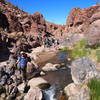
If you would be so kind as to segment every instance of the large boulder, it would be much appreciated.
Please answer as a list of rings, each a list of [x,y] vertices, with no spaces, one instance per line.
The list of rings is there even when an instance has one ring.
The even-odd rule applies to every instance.
[[[77,85],[74,83],[72,83],[70,84],[64,88],[64,91],[66,95],[68,98],[68,100],[90,100],[90,92],[87,86],[85,85],[81,86],[83,85]]]
[[[98,74],[97,70],[96,69],[96,65],[87,57],[84,57],[77,59],[72,62],[71,67],[71,72],[72,78],[75,84],[79,84],[88,79],[90,79],[97,76]]]
[[[29,81],[28,84],[29,86],[35,88],[33,87],[38,87],[42,89],[45,89],[50,87],[50,85],[47,81],[40,77],[36,78],[34,78]]]
[[[34,87],[31,87],[26,95],[25,94],[24,100],[42,100],[42,94],[41,90],[37,87],[33,88]]]

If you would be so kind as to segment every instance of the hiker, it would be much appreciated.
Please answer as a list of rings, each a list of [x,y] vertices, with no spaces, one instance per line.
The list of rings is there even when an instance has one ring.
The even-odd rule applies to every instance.
[[[23,52],[21,52],[20,55],[20,57],[18,57],[17,64],[18,64],[18,68],[22,77],[23,82],[26,82],[26,71],[28,59],[26,54]]]

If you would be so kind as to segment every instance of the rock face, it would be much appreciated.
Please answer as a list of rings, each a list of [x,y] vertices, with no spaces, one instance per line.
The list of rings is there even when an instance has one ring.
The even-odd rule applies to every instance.
[[[93,22],[89,27],[88,32],[87,30],[88,34],[87,36],[89,37],[89,44],[92,45],[100,42],[100,20],[97,20]]]
[[[0,15],[0,26],[4,27],[2,28],[8,28],[6,29],[10,32],[24,32],[29,34],[29,32],[32,36],[32,34],[34,35],[38,35],[38,33],[45,34],[47,33],[45,32],[47,32],[51,33],[51,28],[52,30],[52,32],[56,30],[56,29],[60,26],[49,22],[46,22],[43,16],[43,15],[38,12],[36,12],[32,15],[30,15],[27,13],[19,9],[18,8],[18,7],[13,6],[11,3],[7,2],[5,3],[7,4],[0,2],[0,8],[1,6],[0,12],[1,10]]]
[[[65,30],[63,34],[67,34],[65,33],[70,34],[70,33],[73,34],[83,34],[85,37],[86,38],[91,42],[91,45],[93,45],[100,42],[99,37],[100,33],[99,35],[100,31],[99,33],[99,28],[100,12],[100,4],[96,5],[94,5],[88,8],[81,8],[83,9],[79,8],[73,8],[70,13],[66,22]]]
[[[72,62],[71,68],[71,72],[72,78],[75,84],[79,84],[88,79],[90,79],[96,76],[98,73],[96,70],[96,65],[87,57],[83,57],[78,59],[77,59]]]
[[[67,25],[72,27],[73,26],[78,26],[85,23],[90,22],[92,22],[98,19],[99,19],[99,17],[100,5],[95,5],[89,8],[82,8],[84,9],[78,8],[73,8],[71,11],[67,20]]]
[[[43,15],[38,12],[36,12],[32,15],[29,14],[21,10],[17,7],[8,2],[0,2],[0,49],[1,47],[0,52],[4,52],[3,55],[7,53],[8,54],[10,53],[8,52],[14,52],[16,56],[18,56],[20,51],[30,52],[30,49],[33,48],[41,46],[44,42],[44,38],[48,36],[50,36],[50,37],[54,35],[53,33],[60,27],[62,27],[63,26],[52,23],[48,22],[44,19]],[[7,59],[9,58],[7,57],[6,57]],[[10,55],[6,55],[8,56]]]

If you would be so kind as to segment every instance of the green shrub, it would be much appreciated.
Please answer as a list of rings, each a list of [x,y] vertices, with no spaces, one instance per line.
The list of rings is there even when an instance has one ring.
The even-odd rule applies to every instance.
[[[65,47],[61,49],[60,48],[60,52],[68,52],[69,58],[72,60],[85,56],[89,57],[91,59],[95,62],[98,63],[96,62],[100,62],[100,44],[97,44],[92,47],[91,47],[87,45],[88,41],[86,40],[81,40],[81,41],[73,46],[73,48],[69,49],[71,48]]]
[[[100,100],[100,80],[94,79],[92,79],[88,84],[88,86],[90,90],[91,100]]]
[[[86,48],[85,47],[87,43],[87,40],[82,40],[77,44],[76,44],[71,52],[70,57],[72,59],[81,58],[79,57],[87,56],[89,54],[89,50],[90,49]]]

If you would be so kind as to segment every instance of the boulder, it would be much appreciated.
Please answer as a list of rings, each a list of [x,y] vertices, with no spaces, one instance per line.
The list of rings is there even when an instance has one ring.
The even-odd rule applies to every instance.
[[[45,89],[50,87],[50,85],[47,81],[40,77],[36,78],[31,79],[28,83],[28,86],[33,87],[38,87],[42,89]]]
[[[87,57],[84,57],[77,59],[72,62],[71,67],[71,72],[72,78],[75,84],[79,84],[86,80],[90,79],[97,76],[98,74],[97,70],[96,69],[96,65]]]
[[[41,71],[40,74],[41,76],[45,76],[47,74],[43,71]]]
[[[66,96],[70,97],[71,96],[78,94],[79,90],[80,90],[79,85],[74,85],[76,84],[72,83],[70,84],[64,88],[64,93],[65,91]]]
[[[48,63],[41,69],[44,71],[48,71],[46,72],[50,71],[54,71],[57,70],[60,66],[60,64],[56,64]]]
[[[18,90],[21,94],[22,93],[25,91],[26,84],[23,83],[18,86]]]
[[[74,83],[69,84],[66,88],[65,86],[64,91],[66,95],[68,98],[68,100],[90,100],[90,92],[87,86],[85,85],[81,86],[83,85],[77,85]]]
[[[42,100],[42,94],[41,90],[37,87],[33,87],[35,88],[31,87],[26,95],[25,94],[24,100]]]
[[[30,62],[28,62],[27,65],[27,73],[31,73],[35,71],[36,69],[34,64]]]

